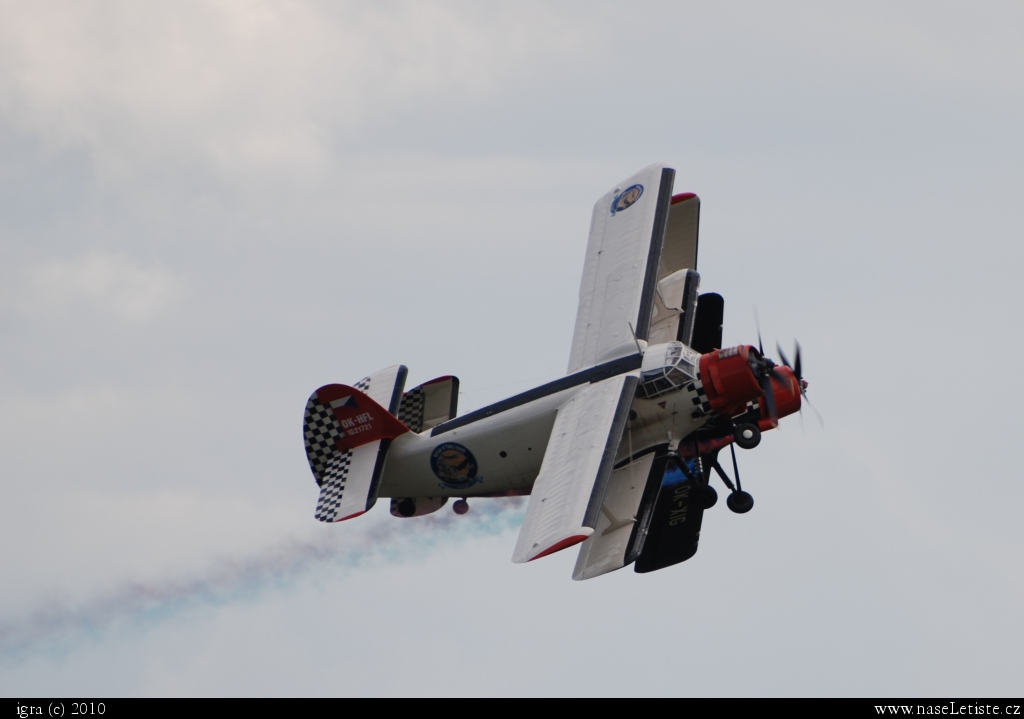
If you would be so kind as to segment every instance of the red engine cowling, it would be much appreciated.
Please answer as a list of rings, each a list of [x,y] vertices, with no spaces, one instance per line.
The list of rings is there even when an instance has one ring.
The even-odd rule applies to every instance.
[[[711,408],[717,413],[732,416],[742,413],[746,407],[747,403],[764,395],[751,365],[751,357],[758,358],[757,350],[747,344],[736,347],[718,350],[702,355],[700,362],[700,377]]]
[[[801,393],[799,385],[794,373],[789,367],[777,365],[774,369],[775,376],[772,382],[774,399],[776,407],[777,419],[798,412],[801,407]],[[760,401],[760,408],[761,418],[758,422],[759,428],[763,431],[774,428],[775,425],[770,417],[766,402]]]
[[[711,409],[720,414],[732,417],[747,413],[747,402],[758,400],[760,407],[759,427],[763,431],[773,428],[775,424],[770,417],[767,402],[762,399],[765,393],[761,386],[758,373],[767,371],[764,360],[755,348],[747,345],[718,350],[700,356],[700,375]],[[772,384],[777,419],[799,411],[801,404],[801,393],[799,383],[790,367],[767,362],[773,375]]]

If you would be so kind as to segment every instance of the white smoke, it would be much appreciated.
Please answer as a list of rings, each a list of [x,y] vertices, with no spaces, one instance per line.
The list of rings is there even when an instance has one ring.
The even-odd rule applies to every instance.
[[[74,606],[47,600],[36,612],[0,617],[0,661],[12,660],[46,647],[61,646],[87,635],[101,634],[116,623],[126,621],[144,625],[165,620],[190,607],[225,604],[285,585],[325,566],[355,568],[365,564],[400,562],[407,557],[414,540],[417,551],[452,542],[465,534],[478,533],[497,534],[519,526],[525,501],[522,497],[474,502],[471,513],[462,517],[444,511],[423,517],[380,523],[369,528],[358,546],[343,545],[335,534],[313,540],[289,540],[260,555],[219,561],[208,571],[150,582],[126,583]]]

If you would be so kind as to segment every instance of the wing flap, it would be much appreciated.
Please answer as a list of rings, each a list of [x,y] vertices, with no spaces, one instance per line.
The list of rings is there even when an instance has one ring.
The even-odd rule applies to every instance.
[[[521,563],[542,557],[586,540],[593,532],[597,523],[618,448],[638,382],[636,372],[606,379],[586,386],[558,410],[550,439],[531,496],[513,555],[513,562]]]

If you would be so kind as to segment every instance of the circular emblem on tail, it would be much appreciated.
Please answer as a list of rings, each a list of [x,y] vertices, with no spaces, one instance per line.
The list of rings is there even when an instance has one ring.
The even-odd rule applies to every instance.
[[[611,207],[611,213],[613,216],[617,213],[629,208],[640,198],[643,193],[643,186],[639,184],[634,184],[614,197]]]
[[[464,489],[474,485],[483,479],[477,477],[478,467],[477,461],[471,452],[465,447],[456,443],[448,442],[437,446],[431,454],[430,461],[432,470],[441,481],[443,486],[453,489]]]

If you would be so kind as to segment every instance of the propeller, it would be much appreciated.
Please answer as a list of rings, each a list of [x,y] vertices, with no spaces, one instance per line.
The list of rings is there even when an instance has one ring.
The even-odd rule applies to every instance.
[[[792,370],[798,383],[802,398],[814,412],[823,426],[823,418],[810,401],[807,395],[808,382],[804,380],[802,375],[801,354],[801,349],[798,341],[795,341],[795,363],[791,365],[781,347],[777,343],[777,349],[780,357],[784,365]]]
[[[782,380],[781,376],[775,371],[775,363],[765,356],[760,328],[759,317],[755,305],[754,315],[758,338],[758,349],[759,357],[750,359],[751,367],[765,395],[766,406],[773,426],[778,426],[778,417],[771,378]]]
[[[773,425],[777,426],[778,416],[772,379],[783,382],[784,378],[776,369],[776,363],[764,355],[760,333],[758,331],[759,351],[756,357],[752,355],[749,360],[753,373],[765,395],[766,408]]]
[[[782,378],[774,369],[777,365],[770,359],[764,356],[763,344],[760,330],[759,317],[755,305],[753,309],[758,338],[758,350],[761,358],[756,361],[751,358],[751,365],[762,389],[766,396],[766,403],[770,417],[776,425],[778,420],[772,388],[771,378],[782,382]],[[801,349],[798,341],[795,341],[795,363],[791,364],[778,342],[776,347],[783,364],[792,371],[797,381],[801,397],[814,412],[823,427],[823,418],[807,397],[808,382],[803,378],[802,372]],[[802,415],[802,401],[800,411]]]
[[[777,342],[777,350],[781,358],[784,365],[792,370],[800,386],[801,395],[806,395],[806,383],[803,383],[801,371],[801,352],[799,343],[795,341],[795,365],[790,364],[780,345]]]

